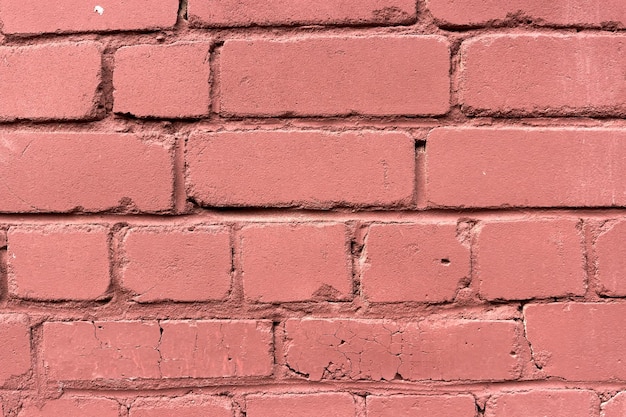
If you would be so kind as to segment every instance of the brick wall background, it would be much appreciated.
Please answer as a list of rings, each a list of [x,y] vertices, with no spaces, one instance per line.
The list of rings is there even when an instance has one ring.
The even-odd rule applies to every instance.
[[[616,417],[626,415],[626,261],[623,256],[626,231],[626,3],[622,0],[201,0],[57,0],[0,0],[0,271],[0,406],[3,417],[281,417],[294,416],[373,417],[446,416],[469,417]]]

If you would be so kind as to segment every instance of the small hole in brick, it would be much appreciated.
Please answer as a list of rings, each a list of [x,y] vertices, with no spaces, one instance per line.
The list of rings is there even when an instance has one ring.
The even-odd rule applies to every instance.
[[[446,266],[450,264],[451,263],[449,259],[445,258],[442,258],[440,261],[442,265],[446,265]]]

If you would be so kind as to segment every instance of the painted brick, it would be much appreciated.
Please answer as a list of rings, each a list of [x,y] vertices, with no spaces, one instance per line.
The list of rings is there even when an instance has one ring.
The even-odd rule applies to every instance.
[[[81,0],[59,0],[47,3],[36,0],[0,0],[0,12],[2,19],[2,33],[24,35],[30,34],[84,32],[131,30],[148,30],[171,27],[177,22],[178,0],[136,0],[121,2],[110,0],[100,0],[96,2],[88,3]],[[96,11],[95,6],[99,6],[103,9],[101,14]]]
[[[220,59],[221,112],[225,115],[290,116],[363,114],[376,115],[437,115],[446,113],[450,107],[449,48],[445,38],[434,36],[407,36],[334,37],[288,38],[278,40],[252,39],[226,41],[222,49]]]
[[[470,275],[470,257],[469,248],[462,245],[456,237],[456,224],[379,224],[370,226],[365,246],[365,259],[361,275],[361,290],[366,299],[373,302],[392,302],[403,301],[436,302],[452,301],[461,281]]]
[[[347,231],[343,224],[273,224],[246,227],[239,234],[240,255],[242,263],[244,293],[247,299],[259,302],[277,302],[304,301],[312,299],[333,300],[345,300],[352,295],[352,275],[349,254]]]
[[[621,206],[626,205],[626,184],[622,179],[626,174],[626,131],[617,129],[503,128],[443,128],[432,131],[427,140],[427,183],[424,195],[429,207],[568,207]],[[580,161],[584,154],[584,164]]]
[[[22,315],[14,315],[4,314],[0,316],[0,333],[2,336],[0,339],[0,384],[3,384],[12,378],[21,376],[27,373],[31,367],[31,361],[30,330],[27,317]]]
[[[48,322],[43,325],[43,362],[50,379],[62,381],[87,381],[103,379],[141,379],[219,377],[268,375],[272,368],[272,346],[271,322],[238,321],[164,321],[160,323],[153,321],[84,322]]]
[[[133,402],[129,411],[129,417],[194,417],[201,416],[224,417],[232,417],[233,413],[231,407],[230,401],[223,398],[196,395],[187,395],[182,397],[170,398],[153,398],[139,399]]]
[[[362,0],[357,3],[350,0],[329,0],[312,2],[305,0],[272,0],[261,3],[254,0],[220,0],[216,1],[198,0],[190,0],[188,6],[189,19],[193,26],[208,27],[223,26],[279,25],[342,24],[381,24],[386,25],[410,23],[416,19],[416,4],[414,0]]]
[[[475,400],[473,396],[464,394],[452,396],[431,395],[433,396],[417,395],[389,395],[381,396],[371,395],[367,396],[366,401],[367,416],[374,417],[411,417],[420,415],[434,417],[447,417],[451,416],[460,417],[475,417],[476,411]]]
[[[532,347],[535,360],[546,375],[577,381],[593,381],[622,380],[626,379],[626,330],[621,324],[626,313],[626,304],[594,303],[555,303],[527,305],[524,310],[527,337]]]
[[[189,377],[198,378],[221,377],[267,376],[272,373],[273,363],[273,345],[272,322],[247,320],[233,321],[216,321],[165,321],[161,324],[164,336],[160,348],[163,358],[161,365],[163,376],[171,378],[182,378]]]
[[[76,42],[17,47],[0,47],[0,117],[0,121],[10,121],[18,119],[49,120],[69,120],[92,119],[96,117],[99,98],[98,87],[101,81],[101,54],[99,44],[91,42]]]
[[[615,297],[621,297],[626,296],[626,281],[624,278],[626,271],[626,260],[621,255],[626,237],[626,222],[623,221],[615,224],[597,238],[595,249],[597,257],[597,277],[602,287],[600,292],[604,295]]]
[[[210,105],[209,78],[209,53],[210,43],[180,43],[169,45],[139,45],[120,48],[115,55],[115,68],[113,77],[114,91],[114,112],[119,113],[127,113],[139,117],[181,118],[207,116]]]
[[[432,323],[405,323],[377,320],[319,319],[291,319],[286,322],[286,364],[290,368],[314,381],[323,379],[376,380],[391,380],[399,377],[405,380],[510,380],[520,377],[523,345],[520,340],[522,331],[514,321],[452,321]]]
[[[69,417],[97,416],[102,417],[118,417],[120,412],[120,405],[116,401],[108,399],[100,398],[83,397],[69,398],[64,398],[53,400],[49,400],[40,407],[35,404],[28,404],[22,408],[18,414],[18,417],[56,417],[60,416]]]
[[[0,203],[0,212],[65,212],[77,210],[91,212],[103,211],[129,206],[139,211],[156,212],[172,209],[173,179],[173,164],[171,151],[168,145],[144,142],[140,137],[130,134],[104,133],[45,133],[31,132],[27,133],[0,133],[0,175],[2,179],[3,197]]]
[[[626,415],[626,392],[621,392],[602,405],[601,417],[620,417]]]
[[[368,131],[362,132],[333,133],[318,131],[256,131],[252,132],[194,133],[187,143],[187,193],[203,205],[216,206],[299,206],[315,208],[334,206],[392,206],[407,205],[413,197],[415,171],[414,140],[405,134]]]
[[[480,296],[488,300],[501,299],[513,300],[584,295],[586,290],[586,278],[581,238],[577,229],[577,220],[536,220],[532,221],[500,222],[488,222],[482,226],[473,250],[476,257],[475,275],[478,279]]]
[[[597,416],[600,403],[598,396],[593,391],[579,390],[538,390],[534,391],[502,393],[491,396],[485,407],[485,417],[543,417],[547,415],[557,417],[586,417]]]
[[[322,415],[332,417],[354,417],[356,414],[356,405],[353,397],[347,393],[312,393],[303,395],[293,394],[269,395],[252,395],[246,397],[247,414],[251,417],[290,417],[295,415],[305,417],[314,417]]]
[[[135,228],[130,230],[124,240],[125,263],[123,269],[122,285],[137,295],[133,299],[140,302],[149,302],[169,300],[178,301],[195,301],[222,300],[228,295],[231,284],[231,261],[230,232],[227,228],[195,226],[191,229]]]
[[[626,56],[619,51],[626,46],[626,38],[612,35],[548,35],[531,34],[527,35],[486,35],[464,42],[462,48],[460,100],[465,111],[470,114],[568,115],[587,114],[621,115],[626,113],[626,82],[623,75],[626,70]]]
[[[92,300],[104,298],[110,283],[108,229],[99,225],[69,226],[57,225],[45,227],[12,227],[8,233],[9,288],[12,295],[20,298],[38,300]]]
[[[620,0],[555,0],[548,2],[537,0],[428,0],[428,8],[436,20],[445,27],[450,26],[462,27],[475,26],[484,26],[495,23],[519,20],[528,21],[541,26],[577,26],[587,27],[614,26],[623,27],[626,23],[626,3]]]
[[[160,338],[159,324],[155,321],[137,322],[130,321],[110,322],[48,322],[43,324],[43,363],[50,380],[77,380],[117,379],[160,378],[159,365],[160,356],[158,350]]]

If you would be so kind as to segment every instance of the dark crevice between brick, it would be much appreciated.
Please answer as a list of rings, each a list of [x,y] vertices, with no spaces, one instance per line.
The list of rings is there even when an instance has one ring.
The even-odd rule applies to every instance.
[[[419,140],[415,140],[415,151],[419,153],[421,153],[425,152],[426,148],[426,140],[418,139]]]
[[[180,0],[179,3],[178,14],[178,18],[184,20],[188,20],[188,0]]]

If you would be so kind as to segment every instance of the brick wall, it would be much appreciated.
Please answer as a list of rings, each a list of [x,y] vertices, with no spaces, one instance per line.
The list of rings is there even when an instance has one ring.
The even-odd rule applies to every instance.
[[[626,3],[622,0],[219,0],[56,0],[0,0],[0,403],[1,417],[287,417],[296,416],[369,417],[448,416],[471,417],[618,417],[626,414],[626,262],[626,122]]]

